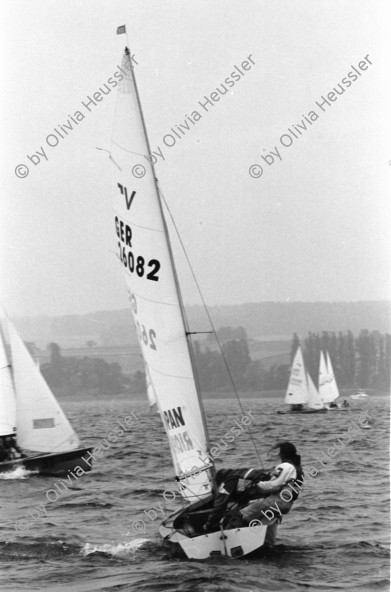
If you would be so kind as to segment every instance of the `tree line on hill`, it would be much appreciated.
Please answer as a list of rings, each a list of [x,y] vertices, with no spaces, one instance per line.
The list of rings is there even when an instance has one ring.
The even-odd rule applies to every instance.
[[[386,391],[390,389],[391,335],[374,331],[370,332],[365,329],[356,338],[351,331],[337,333],[333,332],[309,333],[302,343],[305,364],[316,386],[318,383],[320,351],[328,352],[332,363],[338,386],[345,389],[370,388]],[[290,369],[289,364],[274,364],[266,368],[260,360],[251,360],[245,331],[242,326],[236,329],[224,327],[216,333],[221,344],[221,352],[207,346],[202,349],[196,341],[194,351],[198,377],[202,390],[209,391],[224,390],[231,385],[229,373],[236,388],[243,391],[284,390],[288,385]],[[295,332],[291,345],[291,363],[300,343],[299,338]]]
[[[382,334],[378,331],[370,332],[366,329],[361,331],[358,337],[354,337],[351,331],[336,334],[335,332],[309,333],[303,344],[303,353],[306,366],[316,384],[319,365],[319,359],[321,350],[329,353],[338,385],[343,388],[373,388],[381,390],[390,390],[391,338],[390,334]],[[299,343],[298,335],[294,334],[292,342],[291,355],[292,359]]]
[[[342,388],[371,388],[382,390],[390,390],[391,336],[375,331],[362,330],[357,338],[350,332],[337,334],[333,332],[309,333],[302,343],[305,365],[317,386],[318,380],[319,358],[322,350],[329,353],[338,385]],[[289,364],[274,364],[266,368],[260,360],[253,360],[250,355],[245,329],[241,327],[235,329],[224,327],[216,333],[222,349],[213,348],[209,338],[201,348],[201,343],[195,340],[193,349],[198,379],[202,390],[208,392],[230,390],[233,382],[237,390],[244,391],[284,390],[288,385],[290,368]],[[127,392],[139,393],[146,391],[145,374],[139,370],[130,376],[124,375],[118,363],[108,363],[100,358],[78,358],[62,356],[58,344],[50,343],[50,362],[42,365],[41,371],[51,388],[59,393],[93,392],[97,394],[117,394]],[[295,332],[291,345],[291,362],[300,342]]]
[[[117,363],[109,363],[101,358],[95,358],[87,357],[79,358],[62,356],[60,347],[55,343],[50,343],[48,347],[50,351],[50,362],[42,365],[40,370],[51,389],[55,392],[61,394],[71,394],[75,393],[88,392],[96,394],[118,394],[128,391],[131,382],[130,378],[122,374],[121,366]]]
[[[222,342],[221,351],[212,349],[208,346],[202,349],[197,341],[194,345],[194,351],[195,363],[200,386],[203,391],[217,391],[230,388],[233,382],[237,390],[249,391],[282,389],[286,387],[289,379],[289,365],[275,364],[265,369],[260,361],[251,359],[247,339],[241,338]]]

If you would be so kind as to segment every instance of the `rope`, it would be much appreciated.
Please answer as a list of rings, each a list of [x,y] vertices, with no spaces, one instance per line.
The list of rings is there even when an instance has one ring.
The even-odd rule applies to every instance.
[[[183,242],[176,224],[159,183],[158,188],[162,200],[168,212],[177,236],[184,254],[196,286],[209,322],[214,334],[226,369],[240,408],[244,416],[245,413],[230,370],[228,365],[219,339],[214,325],[196,277]],[[247,426],[248,432],[252,441],[255,451],[263,469],[264,469],[264,463],[258,450],[252,433],[249,426]]]

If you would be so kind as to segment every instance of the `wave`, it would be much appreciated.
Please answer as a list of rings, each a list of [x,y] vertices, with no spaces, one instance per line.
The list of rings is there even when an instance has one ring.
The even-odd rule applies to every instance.
[[[81,555],[86,556],[96,553],[102,553],[107,555],[116,556],[122,556],[131,554],[135,553],[138,549],[142,548],[149,547],[154,544],[152,540],[148,539],[136,539],[125,543],[110,544],[108,543],[99,545],[99,544],[86,543],[83,547],[81,551]]]
[[[0,479],[4,480],[15,479],[25,479],[29,477],[31,475],[36,475],[38,471],[31,471],[22,466],[19,466],[14,469],[10,471],[7,471],[3,473],[0,473]]]

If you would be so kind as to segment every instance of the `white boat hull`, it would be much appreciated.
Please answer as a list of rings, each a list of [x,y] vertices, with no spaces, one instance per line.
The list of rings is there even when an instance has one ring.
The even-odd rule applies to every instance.
[[[276,526],[276,524],[263,525],[260,523],[251,526],[230,529],[221,531],[198,535],[194,534],[186,534],[183,530],[174,528],[174,521],[180,517],[182,513],[188,512],[188,508],[182,509],[168,517],[161,525],[159,530],[165,544],[173,551],[181,551],[190,559],[195,559],[199,560],[217,556],[225,556],[231,558],[240,558],[259,549],[267,542],[273,543]],[[272,535],[267,537],[268,534]]]

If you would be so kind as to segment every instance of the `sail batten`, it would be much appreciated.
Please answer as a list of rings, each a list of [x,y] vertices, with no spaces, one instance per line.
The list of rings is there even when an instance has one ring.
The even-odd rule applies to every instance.
[[[164,230],[157,228],[151,227],[135,224],[132,225],[135,227],[137,227],[144,230],[159,233],[164,234]],[[116,213],[121,214],[121,212],[117,212],[117,210],[116,209]]]
[[[169,377],[171,378],[187,380],[193,381],[194,380],[193,376],[184,376],[175,374],[171,374],[163,372],[157,369],[156,369],[149,365],[148,367],[154,372],[155,372],[163,376]]]
[[[146,372],[148,398],[151,405],[156,403],[169,441],[175,472],[178,478],[193,472],[182,484],[181,495],[190,502],[208,497],[212,490],[212,477],[208,455],[208,438],[194,372],[193,361],[186,334],[187,326],[166,223],[158,191],[152,157],[144,157],[150,154],[150,150],[133,70],[129,54],[125,51],[121,69],[124,77],[119,81],[111,151],[111,161],[116,164],[114,187],[115,233],[118,252],[122,264],[132,312]]]

